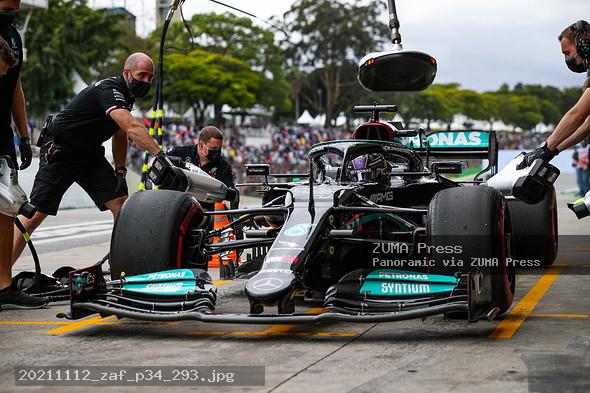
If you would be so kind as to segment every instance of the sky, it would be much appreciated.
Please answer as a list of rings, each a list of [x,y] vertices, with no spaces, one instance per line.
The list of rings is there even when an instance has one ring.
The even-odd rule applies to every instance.
[[[574,74],[566,68],[557,37],[564,28],[579,19],[589,18],[590,0],[397,0],[396,4],[404,48],[426,52],[438,60],[438,72],[435,83],[458,82],[464,88],[480,91],[497,90],[503,82],[513,86],[516,82],[550,85],[558,87],[582,86],[586,74]],[[89,0],[90,6],[125,6],[137,16],[137,30],[140,35],[145,35],[155,27],[155,1],[143,0]],[[251,1],[223,0],[228,4],[245,10],[263,19],[286,12],[295,0],[257,0]],[[186,0],[183,10],[186,18],[195,13],[233,11],[206,0]],[[387,23],[387,16],[385,12],[381,22]],[[373,48],[367,48],[368,54]]]

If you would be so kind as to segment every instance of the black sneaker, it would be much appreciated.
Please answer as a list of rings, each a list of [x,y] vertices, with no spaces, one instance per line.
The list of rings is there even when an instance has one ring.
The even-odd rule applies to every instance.
[[[46,306],[49,302],[47,298],[41,297],[36,297],[32,296],[12,287],[9,287],[3,290],[0,290],[0,311],[4,305],[4,307],[9,308],[32,309],[39,308]]]

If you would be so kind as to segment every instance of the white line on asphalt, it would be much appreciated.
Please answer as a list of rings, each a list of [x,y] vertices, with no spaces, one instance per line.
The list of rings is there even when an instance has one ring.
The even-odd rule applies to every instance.
[[[80,234],[68,236],[64,236],[56,238],[45,239],[39,240],[35,240],[33,237],[34,245],[39,245],[65,241],[68,240],[73,240],[83,238],[108,234],[112,233],[112,229],[107,229],[109,230],[104,230],[90,233]]]
[[[35,233],[57,229],[75,227],[83,226],[87,226],[101,224],[112,224],[114,220],[105,220],[103,221],[96,221],[86,222],[75,224],[60,225],[56,226],[46,227],[41,227],[36,230]]]

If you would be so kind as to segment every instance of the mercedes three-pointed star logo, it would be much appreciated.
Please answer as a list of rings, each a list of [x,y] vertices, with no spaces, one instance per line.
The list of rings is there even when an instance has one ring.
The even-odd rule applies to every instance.
[[[277,289],[281,287],[283,283],[281,279],[269,277],[267,278],[263,278],[258,280],[253,283],[253,288],[260,291],[271,291]]]

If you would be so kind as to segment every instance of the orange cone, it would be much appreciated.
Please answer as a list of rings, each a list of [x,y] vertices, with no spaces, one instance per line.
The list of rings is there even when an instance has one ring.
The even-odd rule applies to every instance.
[[[208,266],[209,268],[214,267],[219,267],[221,261],[226,260],[235,264],[237,257],[237,253],[235,249],[231,251],[225,252],[218,254],[213,255],[210,260]],[[220,229],[224,227],[230,223],[228,215],[214,215],[214,230]],[[231,228],[223,233],[221,237],[214,237],[213,243],[236,240],[232,229]],[[226,210],[222,202],[215,202],[215,211],[221,211]]]

